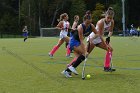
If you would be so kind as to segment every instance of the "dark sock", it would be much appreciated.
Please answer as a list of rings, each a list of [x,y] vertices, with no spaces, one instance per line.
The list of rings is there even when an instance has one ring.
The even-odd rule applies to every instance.
[[[81,55],[80,55],[74,63],[72,64],[75,69],[84,59],[85,61],[85,56]]]
[[[65,71],[70,72],[71,72],[67,67]]]
[[[71,72],[67,67],[65,71]],[[76,62],[74,61],[70,66],[74,64]]]
[[[73,64],[77,61],[75,61],[70,65],[75,65]]]
[[[27,38],[24,38],[24,42],[25,42]]]

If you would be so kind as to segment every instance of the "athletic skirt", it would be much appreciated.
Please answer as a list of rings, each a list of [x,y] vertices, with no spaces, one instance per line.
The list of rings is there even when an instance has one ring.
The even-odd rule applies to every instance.
[[[102,42],[101,38],[98,36],[98,37],[94,39],[93,39],[95,34],[93,32],[87,37],[87,41],[88,41],[93,38],[92,43],[95,45],[96,45]]]
[[[28,36],[28,32],[23,32],[23,36],[26,37]]]
[[[68,32],[66,31],[61,31],[60,34],[60,39],[62,39],[66,37],[67,37]]]
[[[80,42],[72,37],[71,36],[69,43],[71,52],[73,49],[74,51],[74,46],[77,47],[80,45]]]

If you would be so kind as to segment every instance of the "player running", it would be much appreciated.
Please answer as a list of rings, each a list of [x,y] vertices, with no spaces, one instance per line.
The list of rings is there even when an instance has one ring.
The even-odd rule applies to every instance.
[[[91,52],[94,48],[95,46],[105,50],[107,51],[106,53],[106,57],[104,63],[104,71],[109,72],[115,71],[115,69],[111,68],[111,61],[112,53],[113,49],[110,44],[110,37],[111,37],[113,33],[114,23],[113,16],[114,18],[114,12],[112,7],[109,7],[105,14],[105,18],[100,19],[97,23],[96,25],[96,29],[101,37],[96,37],[98,38],[94,39],[95,33],[92,32],[88,37],[87,39],[88,43],[87,45],[88,51],[86,52],[90,53],[91,53]],[[106,43],[103,38],[104,32],[104,31],[108,31],[109,33],[106,39]]]
[[[79,20],[79,16],[77,15],[74,16],[74,21],[71,29],[73,30],[73,31],[77,29],[78,24]],[[66,48],[69,47],[69,43],[66,43]],[[68,31],[68,35],[70,38],[70,31],[72,30]],[[70,57],[72,57],[71,55]]]
[[[76,30],[78,25],[79,20],[79,16],[77,15],[74,16],[74,21],[72,27],[73,30]]]
[[[60,34],[60,38],[57,45],[56,44],[50,52],[49,51],[49,56],[52,57],[53,57],[54,54],[58,49],[64,42],[68,43],[69,41],[69,37],[67,36],[68,32],[68,30],[70,27],[70,23],[68,21],[68,14],[66,13],[64,13],[60,15],[60,21],[57,26],[56,28],[61,30]],[[70,51],[69,47],[67,47],[67,51],[66,55],[67,57],[70,56]]]
[[[86,47],[84,43],[84,37],[88,35],[92,32],[96,33],[95,34],[94,37],[95,39],[98,35],[97,36],[97,32],[94,25],[91,23],[92,21],[91,15],[88,13],[86,13],[83,18],[83,23],[78,26],[77,30],[71,32],[70,43],[69,41],[70,47],[70,49],[74,51],[74,53],[77,58],[75,62],[66,68],[67,69],[61,72],[64,76],[65,74],[65,77],[72,77],[69,73],[69,72],[73,72],[74,74],[78,74],[77,70],[76,72],[76,67],[84,60],[86,55],[87,55],[87,52]]]
[[[75,15],[74,17],[74,21],[72,27],[72,31],[76,31],[77,29],[78,24],[79,20],[79,15]],[[78,58],[76,57],[68,64],[66,65],[69,66]],[[69,37],[71,33],[70,32],[69,30]],[[71,50],[71,52],[72,52],[72,51]]]
[[[22,30],[24,39],[24,43],[28,38],[28,31],[27,26],[24,26],[23,30]]]

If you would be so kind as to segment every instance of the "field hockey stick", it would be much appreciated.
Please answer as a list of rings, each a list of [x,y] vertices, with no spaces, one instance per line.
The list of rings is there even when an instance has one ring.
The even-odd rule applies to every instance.
[[[110,68],[112,69],[111,72],[114,71],[116,71],[116,68],[115,70],[113,65],[112,58],[112,53],[110,56]]]
[[[110,65],[112,69],[113,67],[112,59],[112,55],[111,53],[110,55]],[[110,51],[109,49],[110,54],[111,52]]]
[[[85,54],[85,58],[82,71],[82,78],[84,81],[85,77],[85,68],[87,60],[87,58]]]
[[[108,49],[110,56],[110,68],[113,69],[113,67],[112,56],[110,48]],[[108,42],[107,45],[109,44]],[[111,70],[111,72],[112,72],[112,71]]]
[[[82,78],[84,81],[85,77],[85,68],[87,60],[87,55],[85,53],[85,58],[82,71]],[[90,40],[89,43],[87,51],[89,51],[90,45]],[[90,39],[90,38],[89,37],[89,39]]]

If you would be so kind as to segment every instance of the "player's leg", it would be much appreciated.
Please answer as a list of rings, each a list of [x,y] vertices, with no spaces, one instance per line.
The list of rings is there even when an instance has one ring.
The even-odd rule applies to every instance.
[[[66,42],[65,45],[66,49],[67,47],[69,43],[70,42]],[[70,37],[70,32],[69,30],[67,36]]]
[[[63,39],[59,39],[58,44],[54,46],[52,50],[49,52],[49,56],[51,56],[51,58],[54,54],[64,42],[64,40]]]
[[[67,65],[68,68],[70,66],[77,60],[78,56],[78,55],[74,57],[72,61],[68,64]],[[76,55],[75,51],[74,54]]]
[[[69,43],[66,42],[65,45],[66,49]]]
[[[91,53],[91,52],[94,48],[95,46],[92,42],[88,41],[86,47],[88,54]],[[71,66],[73,63],[74,65],[74,63],[77,59],[79,55],[75,52],[73,53],[77,56],[67,65],[68,67]]]
[[[28,33],[26,32],[23,33],[24,39],[24,43],[26,41],[28,37]]]
[[[75,55],[77,58],[75,62],[70,66],[65,69],[62,73],[63,74],[67,77],[70,77],[72,76],[69,76],[69,72],[73,72],[74,74],[78,74],[75,68],[85,59],[85,55],[84,57],[86,50],[85,52],[83,48],[80,44],[80,42],[78,42],[75,40],[76,41],[70,42],[70,49],[75,51]]]
[[[27,39],[27,38],[26,36],[24,39],[24,43]]]
[[[66,57],[70,57],[71,55],[70,54],[71,52],[69,44],[69,37],[68,36],[64,38],[65,42],[67,43],[66,52]]]
[[[91,53],[95,46],[92,42],[87,42],[86,48],[88,53],[90,54]]]
[[[85,56],[82,55],[83,48],[80,46],[76,46],[78,47],[74,47],[74,49],[75,53],[74,53],[77,58],[75,61],[76,62],[72,62],[74,63],[72,64],[63,71],[62,70],[62,74],[63,74],[67,77],[72,77],[70,73],[72,72],[77,75],[78,75],[78,73],[75,68],[85,59]]]
[[[71,77],[72,72],[70,72],[72,71],[67,68],[75,63],[73,62],[77,62],[76,61],[79,56],[80,55],[75,52],[74,53],[75,57],[69,64],[68,63],[65,70],[61,72],[63,74],[67,77]],[[75,75],[77,75],[76,73]],[[68,74],[67,75],[67,73],[68,73]]]
[[[78,56],[76,60],[72,65],[68,67],[68,70],[72,71],[74,74],[78,74],[76,70],[77,66],[79,66],[80,63],[85,59],[85,55],[86,53],[85,52],[87,51],[84,51],[81,45],[77,47],[74,47],[74,51],[76,52]]]
[[[115,71],[115,69],[111,68],[111,64],[112,54],[113,49],[108,43],[108,45],[102,42],[98,44],[97,47],[101,48],[105,50],[106,50],[106,54],[104,64],[104,71],[108,72],[113,71]]]

